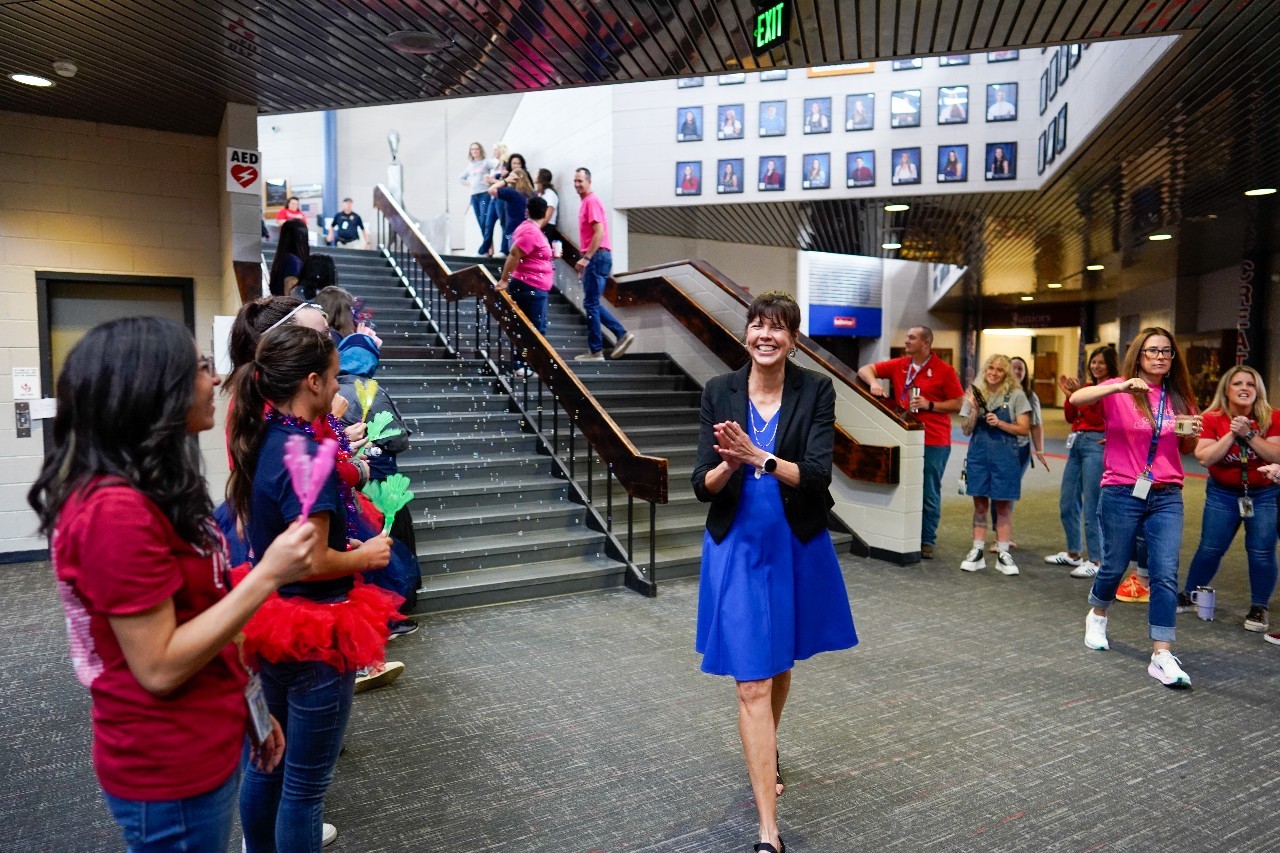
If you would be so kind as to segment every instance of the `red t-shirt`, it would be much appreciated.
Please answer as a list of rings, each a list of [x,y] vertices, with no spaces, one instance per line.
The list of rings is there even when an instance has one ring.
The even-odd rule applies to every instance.
[[[937,403],[955,399],[965,395],[954,368],[932,355],[918,371],[913,371],[911,386],[919,388],[923,399]],[[891,379],[894,405],[899,409],[905,410],[909,401],[908,374],[912,366],[911,356],[903,356],[874,364],[875,375],[880,379]],[[949,413],[920,411],[915,414],[925,427],[925,446],[951,446],[951,419]]]
[[[108,618],[138,614],[173,599],[177,624],[182,625],[220,600],[229,591],[228,562],[223,545],[204,553],[178,537],[169,521],[152,501],[132,487],[120,483],[76,495],[61,510],[51,540],[52,561],[67,622],[72,661],[79,681],[90,689],[92,699],[93,763],[102,788],[115,797],[147,801],[179,799],[209,792],[224,783],[236,769],[246,734],[245,670],[240,666],[236,647],[231,643],[179,688],[163,699],[150,694],[132,675]]]
[[[1072,424],[1072,432],[1091,431],[1105,431],[1105,420],[1102,403],[1096,403],[1079,406],[1073,405],[1067,400],[1064,404],[1064,415],[1067,421]]]
[[[1241,470],[1240,447],[1239,442],[1234,442],[1225,457],[1217,463],[1208,467],[1208,471],[1215,481],[1224,486],[1236,490],[1241,490]],[[1231,415],[1223,410],[1214,410],[1203,413],[1202,418],[1203,427],[1199,439],[1217,440],[1230,432]],[[1265,463],[1250,449],[1247,453],[1248,475],[1249,488],[1259,488],[1269,485],[1270,481],[1257,470]],[[1267,431],[1262,437],[1269,438],[1280,435],[1280,417],[1274,416]],[[1256,421],[1251,419],[1252,428],[1257,429],[1258,425]]]
[[[303,210],[293,211],[286,207],[280,209],[276,215],[276,221],[281,224],[287,221],[296,219],[306,222],[307,218],[307,214]]]

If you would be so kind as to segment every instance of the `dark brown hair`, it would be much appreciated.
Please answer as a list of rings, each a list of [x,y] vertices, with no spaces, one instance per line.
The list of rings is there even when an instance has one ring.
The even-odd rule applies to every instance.
[[[354,309],[354,299],[351,293],[337,286],[330,286],[322,289],[316,295],[316,302],[322,306],[328,318],[329,326],[343,338],[355,332]]]
[[[301,304],[301,300],[290,296],[269,296],[253,300],[242,305],[233,322],[229,336],[229,352],[232,364],[232,377],[239,368],[253,361],[259,340],[264,332],[287,315]],[[233,382],[229,381],[223,388],[224,393],[230,393]]]
[[[767,318],[775,324],[786,327],[794,338],[799,334],[801,315],[800,307],[789,293],[778,291],[769,291],[760,294],[754,298],[748,309],[747,322],[748,326],[758,318]]]
[[[1087,384],[1097,384],[1092,375],[1092,371],[1088,369],[1088,365],[1099,355],[1103,357],[1108,373],[1107,378],[1117,378],[1120,374],[1117,353],[1114,347],[1107,345],[1096,348],[1090,355],[1086,367],[1086,374]]]
[[[1141,351],[1150,337],[1163,336],[1169,340],[1173,351],[1172,363],[1164,382],[1171,408],[1176,415],[1187,415],[1196,413],[1195,397],[1183,355],[1176,340],[1171,332],[1161,327],[1146,327],[1137,334],[1127,349],[1120,375],[1125,379],[1138,377],[1140,365]],[[1139,394],[1134,397],[1135,404],[1146,417],[1155,421],[1147,394]]]

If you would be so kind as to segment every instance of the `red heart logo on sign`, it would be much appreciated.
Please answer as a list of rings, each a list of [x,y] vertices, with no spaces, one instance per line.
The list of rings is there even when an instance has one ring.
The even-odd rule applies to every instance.
[[[231,167],[230,173],[232,178],[243,187],[247,188],[258,179],[258,171],[255,167],[237,164]]]

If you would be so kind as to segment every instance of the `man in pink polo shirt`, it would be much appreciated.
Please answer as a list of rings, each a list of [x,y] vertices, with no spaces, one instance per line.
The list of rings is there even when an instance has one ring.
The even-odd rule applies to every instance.
[[[619,358],[632,344],[635,338],[601,303],[602,292],[612,269],[611,245],[606,214],[602,201],[591,191],[591,172],[583,166],[575,171],[574,187],[581,200],[579,211],[580,244],[582,256],[575,265],[584,287],[583,307],[588,319],[588,351],[575,357],[578,361],[598,361],[604,359],[601,323],[613,333],[617,340],[610,358]]]

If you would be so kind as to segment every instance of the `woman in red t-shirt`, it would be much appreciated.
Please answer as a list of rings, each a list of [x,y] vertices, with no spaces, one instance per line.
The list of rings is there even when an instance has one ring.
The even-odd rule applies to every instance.
[[[135,316],[96,326],[73,348],[58,379],[53,446],[28,497],[50,539],[52,560],[67,621],[73,665],[93,699],[93,763],[108,806],[122,829],[128,849],[227,849],[247,722],[246,674],[232,640],[277,587],[309,576],[317,532],[313,524],[293,525],[264,554],[252,581],[230,589],[226,546],[211,519],[212,509],[193,436],[214,426],[214,393],[219,381],[211,358],[200,355],[189,332],[175,321]],[[264,717],[269,728],[253,756],[258,767],[274,768],[283,754],[284,742],[278,722]]]
[[[1200,543],[1189,568],[1183,590],[1178,595],[1178,612],[1189,612],[1193,606],[1189,592],[1211,583],[1243,520],[1252,604],[1243,625],[1247,631],[1265,632],[1269,626],[1268,614],[1269,602],[1277,582],[1277,499],[1280,489],[1258,470],[1263,464],[1280,462],[1280,420],[1273,417],[1273,409],[1267,402],[1264,380],[1254,368],[1242,365],[1231,367],[1220,380],[1212,403],[1203,415],[1203,428],[1194,455],[1209,469]]]

